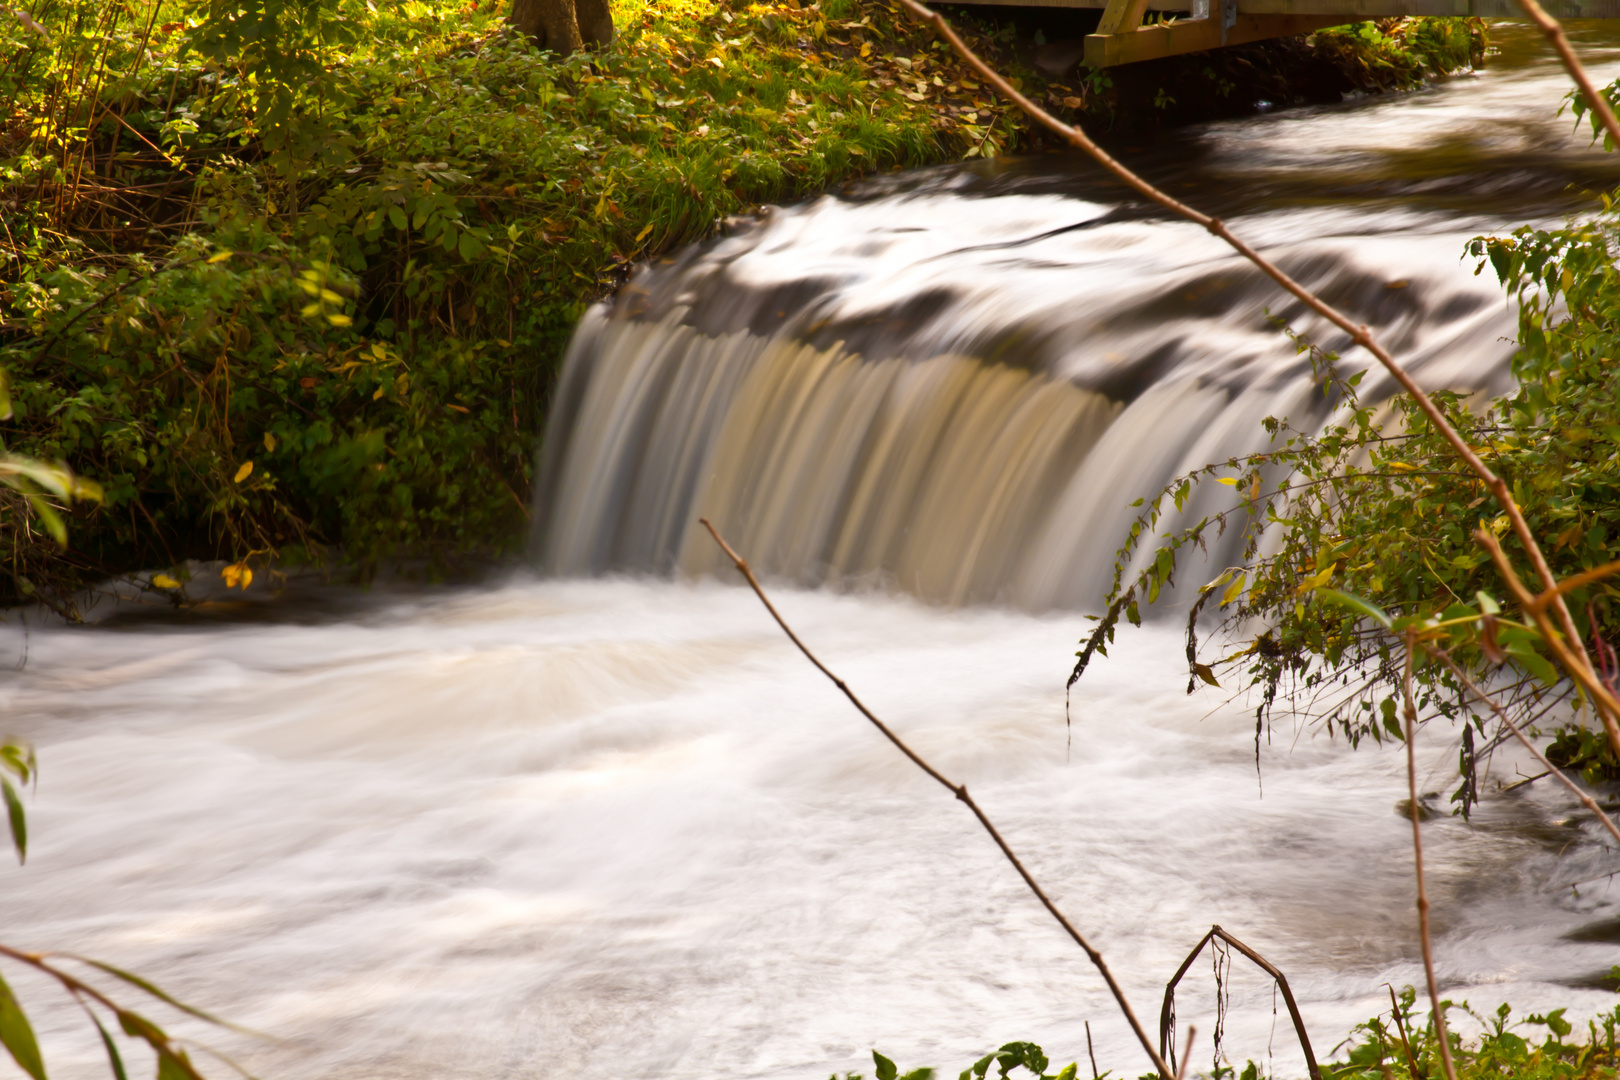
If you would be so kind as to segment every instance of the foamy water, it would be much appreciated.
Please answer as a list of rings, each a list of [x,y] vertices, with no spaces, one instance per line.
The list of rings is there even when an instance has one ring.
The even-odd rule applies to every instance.
[[[25,666],[0,691],[7,727],[37,742],[44,761],[30,865],[5,869],[0,914],[6,942],[89,953],[143,971],[198,1004],[287,1041],[220,1040],[261,1076],[817,1076],[862,1065],[871,1046],[909,1063],[955,1067],[1010,1038],[1035,1038],[1066,1060],[1082,1053],[1089,1019],[1104,1067],[1145,1068],[1088,964],[1031,899],[963,809],[905,762],[794,652],[746,591],[714,583],[518,581],[488,590],[362,600],[343,618],[34,632]],[[1416,982],[1408,823],[1394,811],[1406,783],[1399,753],[1345,748],[1283,725],[1263,739],[1256,778],[1253,714],[1208,692],[1184,696],[1174,633],[1135,631],[1077,687],[1072,753],[1066,749],[1061,682],[1081,620],[987,611],[942,612],[905,599],[785,591],[781,605],[805,638],[917,747],[972,790],[1071,915],[1105,952],[1151,1024],[1164,980],[1210,922],[1221,922],[1290,973],[1323,1055],[1353,1022],[1379,1010],[1384,982]],[[1587,836],[1557,793],[1534,784],[1524,796],[1490,801],[1474,827],[1446,818],[1427,825],[1443,981],[1476,1004],[1607,1006],[1610,995],[1555,984],[1608,969],[1614,948],[1559,940],[1613,908],[1603,885],[1554,889],[1596,865]],[[1271,991],[1259,974],[1240,970],[1228,1052],[1297,1065],[1285,1015],[1273,1040]],[[58,1076],[95,1076],[98,1051],[78,1014],[19,976]],[[1214,993],[1202,962],[1179,1011],[1208,1034]],[[1437,731],[1423,754],[1430,788],[1446,782],[1455,748]]]

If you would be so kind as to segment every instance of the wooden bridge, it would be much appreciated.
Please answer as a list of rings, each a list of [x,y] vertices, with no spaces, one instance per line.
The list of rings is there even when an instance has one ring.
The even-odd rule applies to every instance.
[[[1283,36],[1295,35],[1362,20],[1405,16],[1475,16],[1488,18],[1523,19],[1523,13],[1514,0],[969,0],[969,2],[1025,6],[1103,9],[1097,31],[1085,38],[1084,59],[1089,66],[1101,68]],[[1561,20],[1620,18],[1620,0],[1543,0],[1543,7]],[[1171,21],[1143,23],[1150,11],[1176,14]]]

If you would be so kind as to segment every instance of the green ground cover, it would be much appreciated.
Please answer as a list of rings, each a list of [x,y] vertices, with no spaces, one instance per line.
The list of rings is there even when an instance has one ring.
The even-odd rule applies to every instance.
[[[1027,127],[885,1],[620,0],[614,46],[560,61],[502,28],[502,5],[486,0],[36,0],[24,18],[0,20],[0,367],[9,376],[13,415],[0,423],[0,451],[71,465],[105,493],[71,508],[72,546],[65,551],[17,492],[0,484],[0,605],[33,597],[71,614],[73,591],[106,575],[222,558],[241,568],[322,557],[336,546],[350,567],[410,556],[441,565],[514,552],[525,533],[531,462],[557,360],[584,305],[611,292],[634,262],[709,234],[726,215],[809,195],[856,174],[1026,149]],[[1312,46],[1366,86],[1399,86],[1468,62],[1479,28],[1463,20],[1421,20],[1318,34]],[[1046,85],[1014,58],[1015,30],[980,28],[974,42],[1060,109],[1103,124],[1118,120],[1131,96],[1104,76]],[[1197,60],[1181,66],[1205,80],[1225,77]]]

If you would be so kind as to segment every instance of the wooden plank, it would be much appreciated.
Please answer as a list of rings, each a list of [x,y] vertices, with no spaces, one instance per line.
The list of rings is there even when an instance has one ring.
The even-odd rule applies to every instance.
[[[1514,0],[1238,0],[1238,11],[1251,14],[1340,15],[1342,21],[1412,15],[1472,15],[1481,17],[1523,19],[1523,13]],[[1620,18],[1620,0],[1545,0],[1543,6],[1558,19]]]
[[[1243,14],[1338,15],[1342,23],[1366,19],[1418,15],[1473,15],[1481,17],[1522,20],[1523,14],[1515,0],[1238,0],[1238,11]],[[1620,18],[1620,0],[1546,0],[1543,5],[1559,19],[1601,19]],[[973,5],[1091,9],[1105,9],[1108,0],[969,0]],[[1162,12],[1189,12],[1190,0],[1148,0],[1146,10]]]
[[[1147,0],[1108,0],[1096,32],[1097,34],[1108,35],[1135,31],[1140,27],[1146,11]]]
[[[1343,15],[1244,14],[1241,0],[1235,24],[1222,34],[1218,7],[1212,17],[1146,26],[1127,33],[1088,35],[1085,42],[1085,63],[1100,68],[1217,48],[1227,45],[1307,33],[1349,21]]]
[[[1089,9],[1102,9],[1106,7],[1107,0],[971,0],[972,6],[996,6]],[[1189,0],[1148,0],[1147,10],[1158,12],[1177,12],[1186,13],[1189,9]]]

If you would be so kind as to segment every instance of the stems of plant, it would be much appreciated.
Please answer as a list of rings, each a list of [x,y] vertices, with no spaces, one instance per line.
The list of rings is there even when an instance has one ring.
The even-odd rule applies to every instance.
[[[1500,575],[1522,609],[1534,619],[1544,639],[1561,665],[1590,696],[1610,738],[1620,753],[1620,726],[1616,719],[1620,714],[1620,703],[1592,668],[1583,651],[1579,657],[1575,656],[1566,641],[1562,640],[1546,615],[1545,592],[1540,598],[1533,596],[1517,576],[1495,536],[1485,529],[1477,529],[1474,537],[1489,553]],[[1556,584],[1549,592],[1557,591]]]
[[[1574,53],[1559,21],[1544,10],[1536,0],[1517,0],[1529,19],[1539,27],[1550,41],[1570,75],[1601,122],[1614,146],[1620,149],[1620,123],[1608,102],[1595,88],[1586,70]]]
[[[1392,1015],[1406,1055],[1411,1080],[1425,1080],[1419,1067],[1409,1041],[1400,1007],[1392,984],[1386,984],[1392,1004]]]
[[[1406,727],[1406,751],[1409,788],[1409,808],[1412,827],[1421,949],[1442,1064],[1446,1080],[1457,1080],[1452,1060],[1444,1014],[1441,1006],[1434,969],[1429,918],[1429,903],[1426,893],[1420,828],[1421,812],[1415,776],[1415,729],[1417,711],[1412,693],[1413,656],[1416,645],[1414,630],[1406,631],[1406,650],[1402,684]]]
[[[1187,1068],[1191,1050],[1196,1034],[1196,1027],[1189,1024],[1187,1034],[1186,1044],[1179,1064],[1175,1074],[1175,1080],[1183,1080]]]
[[[1150,201],[1202,227],[1225,242],[1258,269],[1316,313],[1349,335],[1353,341],[1374,356],[1410,397],[1465,464],[1485,484],[1509,518],[1513,528],[1545,589],[1554,592],[1558,584],[1535,538],[1504,481],[1491,470],[1410,375],[1372,335],[1367,327],[1356,323],[1310,291],[1231,232],[1221,220],[1190,207],[1157,188],[1105,152],[1081,128],[1063,123],[1026,97],[968,47],[941,15],[916,0],[899,0],[918,20],[928,25],[994,88],[1043,126],[1093,158],[1123,183]],[[1590,669],[1590,662],[1563,597],[1555,593],[1553,604],[1560,623],[1582,665]],[[1620,755],[1620,706],[1610,715],[1605,715],[1605,724],[1616,753]],[[1576,82],[1586,76],[1572,53],[1567,53],[1565,62],[1572,72],[1582,71]],[[1620,146],[1620,124],[1616,127],[1616,143]],[[1541,10],[1541,18],[1553,22],[1552,18]],[[1520,0],[1521,4],[1532,5],[1535,0]]]
[[[1511,718],[1507,710],[1469,678],[1445,650],[1425,645],[1426,651],[1447,665],[1453,673],[1474,696],[1493,711],[1499,719],[1547,771],[1543,775],[1553,776],[1577,797],[1616,840],[1620,844],[1620,828],[1593,798],[1572,781],[1562,770],[1554,766]]]
[[[1090,1032],[1089,1021],[1085,1021],[1085,1025],[1088,1055],[1093,1073],[1093,1080],[1100,1080],[1100,1077],[1094,1053],[1091,1031]]]
[[[870,723],[917,767],[950,792],[970,810],[1030,890],[1070,937],[1084,952],[1103,978],[1117,1005],[1163,1080],[1175,1080],[1176,1076],[1151,1041],[1103,957],[1060,910],[1015,853],[965,787],[950,780],[915,752],[859,699],[844,681],[823,664],[795,633],[772,603],[744,558],[734,550],[707,518],[700,518],[700,522],[730,559],[780,628],[812,665],[829,679]]]

